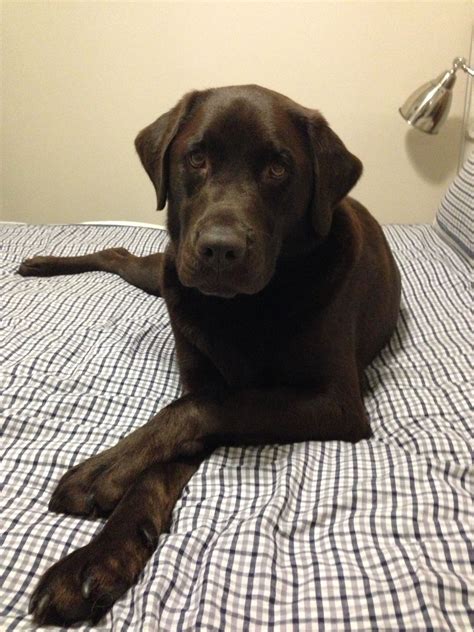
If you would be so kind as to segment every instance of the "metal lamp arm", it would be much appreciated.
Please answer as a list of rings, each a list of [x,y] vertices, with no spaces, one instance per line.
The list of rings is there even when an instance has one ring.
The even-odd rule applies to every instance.
[[[455,73],[459,68],[471,76],[474,76],[474,68],[472,68],[467,64],[467,60],[466,59],[461,57],[458,57],[454,59],[453,64],[453,69]]]

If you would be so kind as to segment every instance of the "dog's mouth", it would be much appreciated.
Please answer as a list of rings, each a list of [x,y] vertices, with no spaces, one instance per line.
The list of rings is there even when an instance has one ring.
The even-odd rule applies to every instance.
[[[200,286],[196,286],[197,290],[206,296],[212,296],[220,298],[229,299],[235,298],[239,292],[234,289],[227,287],[219,285],[204,285]]]
[[[234,256],[230,257],[229,254],[236,255],[235,251],[225,253],[218,256],[208,257],[206,250],[200,250],[192,243],[184,242],[179,249],[176,262],[179,280],[186,287],[195,289],[205,296],[212,296],[230,300],[238,295],[252,295],[261,291],[268,283],[274,271],[275,265],[275,259],[263,244],[258,248],[246,248],[245,252],[238,257]]]
[[[234,298],[238,295],[252,295],[261,291],[268,281],[267,275],[261,271],[242,269],[231,274],[225,273],[216,273],[215,271],[205,270],[198,266],[183,265],[178,267],[178,276],[182,284],[186,287],[195,289],[205,296],[211,296],[226,299],[230,299]]]
[[[244,275],[240,278],[236,279],[225,278],[225,276],[209,275],[203,274],[199,272],[191,276],[179,275],[182,283],[186,286],[195,289],[204,295],[226,299],[230,299],[234,298],[238,295],[248,295],[257,293],[262,288],[262,284],[256,279],[249,279],[248,275]]]

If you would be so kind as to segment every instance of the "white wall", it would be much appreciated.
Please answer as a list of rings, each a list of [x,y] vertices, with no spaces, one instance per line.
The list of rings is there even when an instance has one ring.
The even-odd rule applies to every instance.
[[[2,219],[35,222],[69,222],[110,218],[154,222],[164,219],[154,211],[154,191],[135,154],[132,142],[137,131],[176,102],[182,93],[194,88],[254,82],[276,89],[307,106],[319,108],[347,144],[365,163],[365,173],[354,193],[383,222],[428,222],[457,167],[466,78],[459,75],[449,120],[438,137],[429,137],[409,128],[398,115],[397,109],[414,88],[446,69],[456,55],[468,56],[473,5],[469,2],[290,2],[286,3],[188,2],[40,2],[2,2],[3,55],[2,74],[3,121],[2,130]]]

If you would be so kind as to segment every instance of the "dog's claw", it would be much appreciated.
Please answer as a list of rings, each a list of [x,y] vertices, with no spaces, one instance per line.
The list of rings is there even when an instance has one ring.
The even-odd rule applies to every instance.
[[[88,599],[90,597],[92,586],[92,579],[89,575],[82,584],[81,589],[81,593],[84,598],[84,599]]]
[[[142,538],[147,549],[154,551],[158,544],[158,535],[154,526],[151,521],[147,521],[141,524],[138,528],[139,533]]]
[[[40,621],[48,606],[51,600],[51,595],[47,592],[40,597],[38,593],[35,592],[30,600],[29,611],[30,614],[34,612],[34,616],[37,621]]]
[[[87,514],[91,514],[94,512],[95,508],[95,497],[93,493],[89,493],[86,499],[86,506],[85,510]]]
[[[45,611],[49,604],[51,600],[51,597],[49,593],[47,593],[42,596],[37,605],[36,610],[36,615],[39,619]]]
[[[32,595],[29,602],[28,611],[29,614],[33,614],[32,613],[36,606],[38,599],[38,592],[35,590]]]

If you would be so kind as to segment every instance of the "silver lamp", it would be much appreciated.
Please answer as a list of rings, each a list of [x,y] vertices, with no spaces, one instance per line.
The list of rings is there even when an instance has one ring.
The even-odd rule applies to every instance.
[[[468,66],[466,59],[459,57],[454,59],[452,68],[442,73],[435,79],[423,85],[410,95],[399,111],[403,118],[411,125],[417,129],[429,134],[437,134],[439,129],[447,117],[452,99],[452,89],[456,80],[456,72],[460,69],[474,77],[474,69]]]

